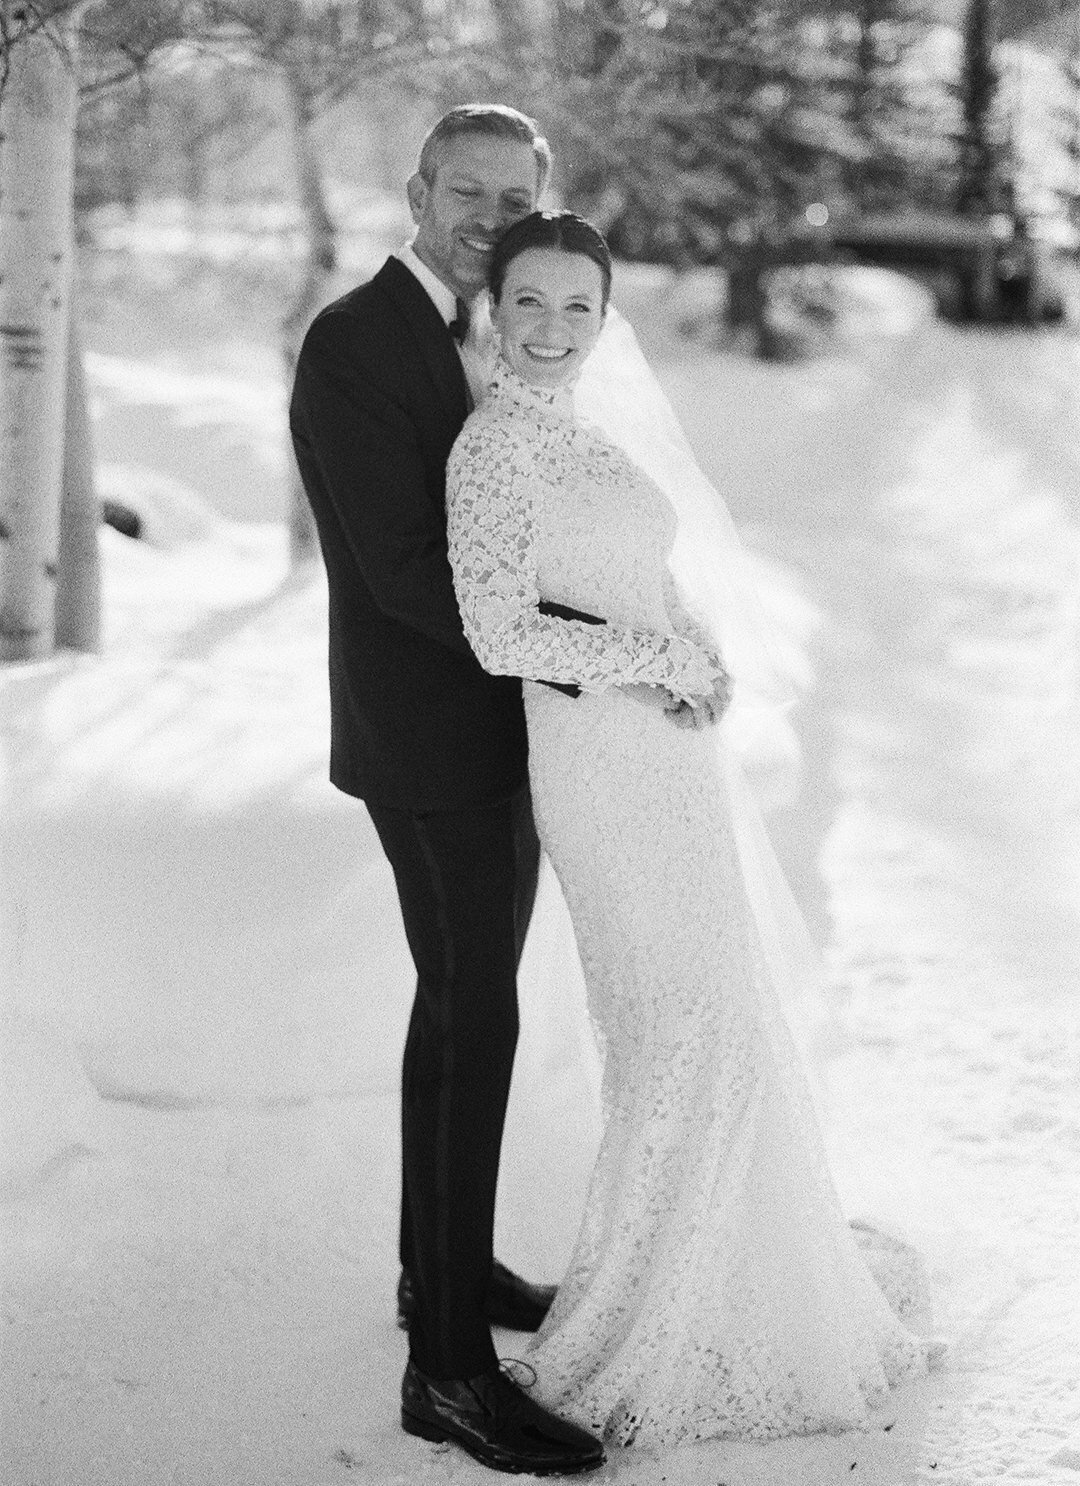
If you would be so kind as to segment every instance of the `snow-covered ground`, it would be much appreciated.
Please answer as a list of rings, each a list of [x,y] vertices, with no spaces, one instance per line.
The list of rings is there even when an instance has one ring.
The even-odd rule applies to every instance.
[[[250,308],[206,304],[163,272],[90,305],[90,363],[105,491],[142,509],[152,542],[134,543],[105,530],[106,632],[103,653],[14,669],[3,677],[4,811],[0,831],[4,1044],[2,1475],[5,1486],[324,1486],[336,1481],[467,1483],[492,1479],[460,1455],[406,1438],[396,1424],[403,1341],[392,1320],[397,1190],[396,1080],[411,979],[390,879],[363,811],[328,786],[322,581],[287,577],[283,532],[283,397],[273,345]],[[848,1208],[902,1228],[925,1252],[950,1350],[944,1368],[897,1400],[896,1427],[869,1435],[720,1447],[656,1467],[631,1452],[593,1480],[832,1486],[840,1482],[1063,1485],[1080,1479],[1080,1019],[1080,587],[1080,346],[1074,336],[959,332],[929,323],[917,296],[874,274],[850,284],[862,301],[861,336],[828,362],[779,368],[687,348],[670,332],[686,293],[631,274],[622,294],[701,453],[728,497],[809,683],[794,722],[800,747],[754,761],[780,855],[830,958],[832,999],[844,1030],[828,1069],[830,1148]],[[524,978],[524,1026],[499,1218],[500,1253],[531,1273],[556,1278],[570,1242],[596,1135],[595,1083],[572,1006],[559,1029],[529,1018],[550,945],[531,943]],[[573,966],[557,967],[572,998],[580,993]]]

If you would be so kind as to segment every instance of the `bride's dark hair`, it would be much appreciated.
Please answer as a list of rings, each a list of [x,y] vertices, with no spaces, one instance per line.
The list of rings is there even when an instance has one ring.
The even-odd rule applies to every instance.
[[[606,309],[612,281],[612,258],[606,240],[592,223],[570,211],[536,211],[515,222],[496,240],[489,267],[489,287],[495,302],[499,302],[506,273],[511,261],[525,251],[536,248],[554,248],[564,252],[588,257],[600,268],[602,279],[602,307]]]

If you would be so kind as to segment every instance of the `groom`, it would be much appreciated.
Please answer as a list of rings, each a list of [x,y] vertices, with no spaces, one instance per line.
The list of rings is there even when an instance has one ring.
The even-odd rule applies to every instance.
[[[289,418],[296,456],[318,528],[328,579],[332,783],[364,801],[394,873],[406,934],[418,976],[403,1065],[399,1315],[409,1332],[409,1359],[402,1385],[402,1427],[429,1440],[453,1439],[484,1464],[504,1471],[571,1474],[603,1464],[599,1442],[544,1410],[500,1371],[489,1326],[536,1330],[553,1298],[553,1289],[529,1284],[493,1260],[493,1219],[500,1148],[518,1026],[515,975],[536,891],[539,851],[528,793],[521,681],[484,673],[463,635],[447,554],[444,472],[450,449],[485,379],[481,356],[465,335],[470,304],[485,287],[491,245],[508,225],[533,210],[550,168],[550,150],[531,119],[507,107],[467,104],[447,113],[427,136],[407,191],[416,234],[375,276],[322,311],[308,330],[299,359]]]

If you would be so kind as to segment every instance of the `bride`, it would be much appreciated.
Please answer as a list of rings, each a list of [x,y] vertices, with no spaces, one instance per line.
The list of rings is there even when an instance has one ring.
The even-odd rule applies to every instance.
[[[448,463],[449,550],[466,634],[486,670],[523,677],[536,824],[569,908],[586,980],[589,1014],[604,1051],[602,1140],[571,1265],[529,1356],[542,1402],[617,1445],[667,1446],[708,1439],[758,1439],[864,1427],[891,1387],[925,1369],[927,1347],[901,1320],[906,1300],[870,1269],[880,1245],[859,1247],[832,1186],[805,1076],[780,1005],[782,971],[756,883],[749,806],[719,718],[741,685],[727,635],[712,633],[692,562],[676,560],[691,524],[682,469],[673,480],[628,451],[660,445],[661,428],[611,397],[615,435],[576,408],[574,390],[607,318],[612,260],[600,232],[575,214],[536,212],[513,225],[494,248],[489,285],[500,356],[487,398],[466,423]],[[562,682],[572,697],[530,679]]]

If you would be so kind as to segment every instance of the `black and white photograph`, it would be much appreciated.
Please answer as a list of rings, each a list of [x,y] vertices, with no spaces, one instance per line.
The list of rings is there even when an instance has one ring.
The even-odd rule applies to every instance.
[[[0,0],[0,1486],[480,1486],[506,1476],[663,1486],[1080,1486],[1080,0]]]

